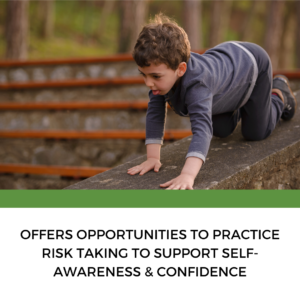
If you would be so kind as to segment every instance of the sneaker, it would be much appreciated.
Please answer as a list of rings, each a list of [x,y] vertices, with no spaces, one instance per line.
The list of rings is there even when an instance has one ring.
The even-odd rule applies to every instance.
[[[297,107],[297,102],[293,93],[290,87],[289,82],[287,77],[283,75],[276,75],[273,79],[273,89],[279,89],[282,93],[283,98],[284,102],[284,108],[282,113],[281,118],[285,120],[289,120],[292,119],[296,111]]]

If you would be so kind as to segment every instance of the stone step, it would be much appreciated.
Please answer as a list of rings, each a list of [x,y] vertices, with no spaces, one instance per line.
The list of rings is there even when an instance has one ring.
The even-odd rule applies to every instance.
[[[63,102],[78,102],[83,100],[86,101],[138,101],[141,99],[147,99],[149,90],[142,82],[138,84],[106,85],[92,86],[78,86],[80,87],[72,86],[71,88],[63,87],[36,88],[28,89],[0,89],[0,102],[23,103]]]
[[[67,186],[74,184],[80,181],[80,179],[76,179],[69,177],[65,177],[50,175],[46,175],[24,174],[7,174],[1,175],[0,173],[0,189],[7,189],[11,190],[22,189],[22,190],[29,189],[62,189]]]
[[[144,153],[146,149],[143,140],[131,140],[117,139],[95,140],[80,139],[83,135],[77,135],[75,140],[68,138],[68,132],[61,134],[63,130],[88,130],[84,137],[95,135],[92,131],[119,129],[139,129],[144,131],[145,123],[145,111],[123,109],[123,111],[114,109],[98,110],[85,108],[68,111],[64,109],[59,111],[49,110],[40,111],[32,109],[24,111],[12,109],[0,111],[0,130],[5,131],[24,131],[15,133],[20,139],[12,138],[0,138],[0,163],[26,163],[34,165],[49,165],[114,167]],[[137,75],[129,72],[126,76],[122,73],[117,73],[113,76],[103,76],[93,77],[77,78],[64,76],[58,77],[45,77],[46,83],[39,79],[32,83],[34,70],[27,80],[7,80],[1,83],[2,69],[0,75],[0,103],[4,105],[8,102],[13,105],[21,104],[54,105],[58,102],[66,106],[70,102],[78,106],[82,105],[82,99],[87,103],[94,101],[103,106],[107,101],[112,104],[130,100],[134,105],[138,105],[141,99],[148,99],[148,88],[144,85],[143,78],[129,77]],[[190,123],[188,118],[181,118],[170,111],[168,115],[166,129],[190,129]],[[38,139],[29,138],[24,129],[33,134],[37,134],[32,131],[41,129],[54,130],[59,130],[58,134],[53,134],[47,137],[39,135]],[[300,88],[300,81],[297,72],[283,73],[290,78],[292,89]],[[60,186],[58,177],[55,184],[50,180],[49,186]],[[26,178],[22,176],[22,187],[26,182]],[[31,180],[28,188],[35,185]],[[6,187],[7,181],[1,177]],[[140,137],[144,138],[144,133]],[[34,178],[38,181],[38,177]]]
[[[0,61],[0,83],[24,82],[37,81],[35,82],[48,81],[52,81],[72,79],[89,79],[102,78],[125,77],[135,76],[140,75],[131,54],[119,54],[117,55],[93,58],[74,58],[66,59],[46,60],[24,61]],[[205,50],[193,51],[199,53],[204,53]]]
[[[120,77],[125,77],[138,75],[137,67],[130,54],[124,54],[126,55],[121,55],[99,58],[79,59],[57,60],[49,60],[27,61],[22,62],[14,61],[4,61],[0,62],[0,83],[27,82],[33,81],[37,82],[46,81],[52,81],[72,79],[87,79]]]
[[[194,189],[300,189],[300,90],[295,92],[298,103],[298,107],[295,115],[293,119],[289,121],[283,121],[282,119],[273,132],[267,139],[260,141],[247,141],[242,137],[240,125],[238,126],[234,133],[228,137],[223,139],[217,138],[212,139],[206,162],[199,173],[195,180]],[[185,162],[185,155],[190,144],[191,136],[164,147],[161,152],[161,158],[162,166],[158,174],[152,171],[142,176],[131,176],[126,173],[128,169],[142,162],[146,159],[145,155],[114,168],[104,173],[92,177],[70,186],[66,189],[160,189],[159,184],[164,183],[178,176]]]
[[[17,164],[46,165],[52,166],[57,165],[63,166],[102,167],[113,167],[123,163],[146,153],[145,140],[131,139],[127,140],[123,139],[53,139],[36,138],[34,139],[24,138],[0,138],[0,164]],[[163,147],[171,142],[166,140]]]
[[[143,78],[139,77],[130,77],[126,78],[98,79],[90,80],[68,80],[51,82],[29,83],[8,83],[0,84],[0,102],[25,103],[58,102],[82,101],[83,98],[86,101],[117,101],[124,100],[137,101],[140,99],[147,99],[148,97],[149,88],[145,86]],[[300,88],[300,72],[288,72],[280,71],[273,74],[279,73],[287,76],[291,81],[291,86],[292,90],[296,90]]]
[[[0,131],[13,130],[78,130],[92,131],[107,130],[145,130],[146,114],[146,110],[113,109],[101,110],[94,109],[94,110],[87,109],[85,110],[33,110],[29,111],[11,110],[0,110]],[[190,129],[190,123],[189,118],[183,118],[175,114],[172,110],[168,110],[166,126],[166,129]]]

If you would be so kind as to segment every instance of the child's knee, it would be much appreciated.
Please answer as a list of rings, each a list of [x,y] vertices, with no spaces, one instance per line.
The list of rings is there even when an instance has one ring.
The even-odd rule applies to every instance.
[[[230,112],[212,116],[213,126],[213,135],[220,138],[225,138],[232,134],[236,127],[240,118],[240,114],[239,111],[233,111],[235,112]]]
[[[266,139],[271,133],[271,131],[269,132],[258,131],[254,132],[253,131],[251,132],[244,130],[242,130],[242,134],[245,139],[251,141],[260,141]]]
[[[232,128],[213,128],[213,134],[215,137],[224,138],[228,137],[229,135],[233,133],[234,129],[233,131]]]

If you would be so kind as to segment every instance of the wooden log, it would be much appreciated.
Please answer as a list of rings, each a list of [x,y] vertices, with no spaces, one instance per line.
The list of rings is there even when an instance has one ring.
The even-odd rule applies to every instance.
[[[19,164],[0,164],[0,173],[7,173],[12,174],[16,173],[27,174],[53,175],[82,178],[83,177],[90,177],[95,175],[106,171],[111,168],[97,167],[88,167],[66,166],[57,166],[41,165]]]
[[[143,110],[147,109],[148,105],[148,101],[135,101],[137,102],[129,101],[116,102],[106,101],[99,102],[93,101],[81,101],[79,102],[59,102],[37,103],[14,103],[8,102],[0,103],[0,110],[75,110],[79,109],[82,110],[99,109],[103,110],[108,109],[126,109]]]
[[[107,56],[100,57],[82,58],[74,58],[58,59],[36,60],[14,60],[0,61],[0,67],[18,67],[31,66],[54,65],[77,64],[101,63],[103,63],[133,61],[132,55],[129,53],[125,53],[123,54],[119,54]],[[202,54],[207,50],[205,49],[201,50],[196,50],[192,52]]]
[[[6,131],[0,131],[0,138],[33,138],[56,139],[145,139],[145,130],[113,130],[91,131],[86,131],[64,130],[40,130],[36,131],[32,130],[24,130],[16,131],[12,130]],[[164,139],[169,140],[177,139],[181,139],[188,136],[193,134],[190,130],[166,130],[165,132]]]

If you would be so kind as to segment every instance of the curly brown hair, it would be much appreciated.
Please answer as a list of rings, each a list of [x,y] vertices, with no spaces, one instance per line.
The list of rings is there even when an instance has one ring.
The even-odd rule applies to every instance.
[[[138,66],[143,67],[148,66],[152,63],[157,65],[163,63],[167,65],[171,70],[176,70],[181,62],[185,62],[187,63],[190,57],[190,43],[186,33],[177,23],[161,13],[155,15],[154,20],[150,20],[149,24],[145,25],[139,35],[132,54],[133,57]]]

